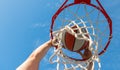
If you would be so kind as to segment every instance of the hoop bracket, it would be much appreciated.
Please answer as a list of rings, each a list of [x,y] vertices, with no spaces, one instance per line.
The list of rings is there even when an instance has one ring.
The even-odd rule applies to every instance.
[[[91,0],[74,0],[74,3],[77,3],[75,4],[80,3],[88,3],[86,4],[91,3]]]

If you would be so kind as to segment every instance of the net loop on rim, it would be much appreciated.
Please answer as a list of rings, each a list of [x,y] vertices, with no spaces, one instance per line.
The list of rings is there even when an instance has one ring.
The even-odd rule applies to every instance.
[[[98,70],[100,70],[101,66],[99,57],[98,52],[98,42],[96,34],[95,36],[94,27],[92,25],[88,27],[87,25],[86,27],[87,22],[85,22],[81,19],[80,18],[80,22],[76,23],[75,21],[70,21],[70,23],[64,27],[59,30],[53,32],[53,37],[57,39],[57,42],[56,42],[52,44],[57,45],[57,48],[54,48],[54,52],[52,56],[51,56],[49,60],[51,64],[52,63],[57,63],[57,70],[60,70],[60,64],[63,64],[64,66],[64,70],[75,70],[79,68],[84,70],[88,70],[87,68],[90,64],[91,63],[93,64],[92,67],[93,68],[94,68],[94,62],[97,62],[98,64],[98,68],[99,66]],[[62,40],[60,36],[61,33],[63,32],[66,31],[73,35],[78,39],[83,40],[81,39],[86,40],[90,42],[89,47],[89,48],[92,53],[92,55],[89,59],[81,61],[77,61],[68,57],[63,51],[62,49],[63,47]],[[93,31],[89,32],[88,28],[91,28],[92,30]],[[74,32],[74,30],[78,30],[78,33]],[[85,28],[86,32],[81,31],[83,28],[83,31]],[[78,28],[73,28],[71,27],[75,26]],[[94,36],[94,38],[91,38],[91,36]],[[82,37],[81,37],[78,35],[82,35]],[[88,35],[88,37],[85,36]]]

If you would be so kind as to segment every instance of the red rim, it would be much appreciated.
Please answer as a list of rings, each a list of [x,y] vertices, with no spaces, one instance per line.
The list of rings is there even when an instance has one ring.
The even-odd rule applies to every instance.
[[[53,35],[52,34],[53,30],[54,22],[59,14],[66,8],[70,6],[72,6],[78,4],[85,4],[91,6],[95,8],[101,12],[102,12],[102,13],[105,17],[107,20],[109,27],[109,32],[110,30],[108,42],[106,44],[103,50],[101,52],[100,51],[98,55],[102,55],[107,49],[110,43],[112,36],[112,20],[111,19],[104,9],[99,1],[100,0],[96,0],[99,6],[97,6],[93,4],[90,3],[90,0],[74,0],[74,3],[72,3],[67,5],[65,4],[69,1],[67,0],[63,3],[63,4],[57,11],[53,16],[52,19],[52,21],[50,29],[51,39],[53,39]],[[77,61],[84,61],[88,59],[77,59],[69,57],[71,59],[73,59]],[[68,56],[67,55],[67,57],[68,57]]]

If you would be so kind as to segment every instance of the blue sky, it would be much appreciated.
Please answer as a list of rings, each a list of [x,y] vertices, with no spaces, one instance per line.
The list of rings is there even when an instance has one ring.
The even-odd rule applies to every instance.
[[[49,40],[49,31],[51,22],[51,18],[52,16],[64,0],[0,0],[0,70],[15,70],[17,66],[19,66],[30,54],[33,50],[46,41]],[[119,51],[120,51],[119,47],[120,41],[120,28],[119,30],[120,24],[118,23],[120,20],[120,16],[119,14],[120,10],[119,5],[120,7],[120,1],[118,0],[100,0],[102,4],[106,10],[109,14],[113,21],[113,38],[109,47],[106,53],[102,56],[101,55],[102,70],[116,70],[120,69],[120,56]],[[53,51],[52,47],[48,52],[44,59],[41,61],[40,66],[40,70],[55,70],[56,67],[55,64],[50,64],[48,60],[48,59],[52,53],[52,49]]]

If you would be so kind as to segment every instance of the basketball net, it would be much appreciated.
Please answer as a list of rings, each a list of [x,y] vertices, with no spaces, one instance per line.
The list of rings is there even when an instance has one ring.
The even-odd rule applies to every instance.
[[[88,70],[88,68],[92,62],[91,70],[94,70],[94,63],[97,62],[98,64],[98,70],[100,70],[101,66],[99,57],[98,53],[99,55],[98,50],[98,37],[95,32],[95,30],[92,24],[89,26],[85,25],[88,23],[86,22],[85,22],[81,19],[78,20],[81,21],[77,23],[74,21],[69,21],[69,24],[65,26],[59,30],[53,32],[53,36],[57,41],[57,42],[52,44],[57,45],[57,48],[54,48],[54,52],[50,58],[50,60],[49,58],[50,63],[57,63],[57,70],[61,70],[60,68],[60,64],[63,64],[64,66],[64,70],[75,70],[79,69],[84,70]],[[74,35],[75,38],[82,40],[82,39],[85,40],[89,41],[90,45],[89,43],[89,48],[92,53],[92,55],[89,59],[80,61],[75,60],[70,58],[63,52],[62,47],[63,49],[62,45],[63,45],[61,41],[62,40],[60,36],[61,33],[63,32],[66,31],[73,35]],[[86,32],[82,32],[82,30],[81,32],[82,28],[86,30]],[[80,33],[75,33],[74,30],[79,30],[78,32]],[[77,26],[77,28],[72,28],[73,26]],[[85,36],[87,35],[85,34],[89,35],[89,38]],[[82,35],[82,37],[78,36],[81,35]]]

